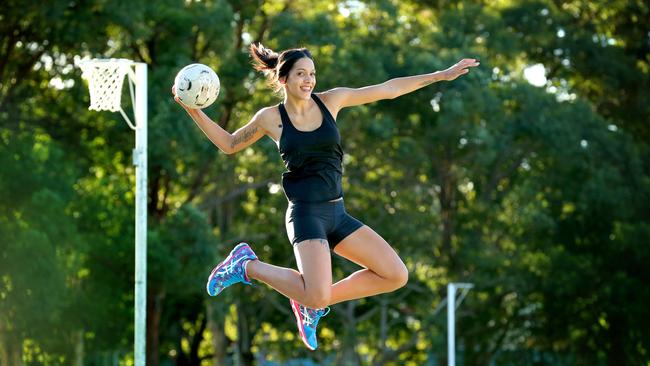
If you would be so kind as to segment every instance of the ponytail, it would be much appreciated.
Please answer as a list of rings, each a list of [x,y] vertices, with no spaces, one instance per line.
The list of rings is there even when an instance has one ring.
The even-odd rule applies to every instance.
[[[253,66],[256,70],[264,72],[269,72],[274,73],[279,59],[279,54],[270,49],[265,47],[260,43],[254,44],[254,43],[250,45],[249,51],[253,59]]]
[[[313,60],[311,53],[305,48],[291,49],[278,53],[269,48],[264,47],[261,43],[252,43],[249,48],[249,52],[251,56],[254,69],[263,72],[267,79],[270,86],[277,92],[282,89],[279,79],[288,75],[290,70],[298,59],[305,57]]]

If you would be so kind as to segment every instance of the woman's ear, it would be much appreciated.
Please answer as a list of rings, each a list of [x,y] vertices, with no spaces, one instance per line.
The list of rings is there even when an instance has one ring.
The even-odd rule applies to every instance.
[[[286,84],[287,80],[287,76],[283,76],[279,78],[278,77],[278,82],[283,85]]]

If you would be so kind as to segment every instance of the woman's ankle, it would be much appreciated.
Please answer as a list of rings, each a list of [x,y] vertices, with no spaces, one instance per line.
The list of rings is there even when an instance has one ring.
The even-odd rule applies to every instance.
[[[251,279],[257,279],[255,275],[256,273],[254,269],[255,264],[260,261],[257,259],[253,259],[255,260],[248,260],[243,264],[245,277],[246,277],[250,280]],[[253,264],[253,266],[252,267],[249,265]]]

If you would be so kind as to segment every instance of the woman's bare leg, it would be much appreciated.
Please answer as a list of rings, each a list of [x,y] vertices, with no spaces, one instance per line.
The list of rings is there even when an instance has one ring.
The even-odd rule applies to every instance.
[[[299,243],[294,246],[299,272],[293,269],[275,266],[258,260],[252,261],[247,265],[247,276],[262,281],[284,295],[310,308],[320,308],[341,302],[393,291],[405,285],[408,279],[408,270],[393,248],[380,236],[365,225],[347,237],[334,248],[335,253],[365,268],[356,272],[332,285],[331,256],[327,241],[320,239],[307,240]]]
[[[264,282],[282,294],[310,308],[322,308],[328,305],[330,301],[332,284],[331,256],[329,246],[326,240],[320,239],[313,239],[297,243],[294,248],[299,272],[293,269],[275,266],[258,260],[252,261],[247,264],[247,273],[248,277]]]
[[[365,268],[354,273],[344,279],[339,281],[332,286],[330,304],[335,304],[341,302],[370,296],[393,291],[405,285],[408,280],[408,270],[393,248],[379,235],[367,226],[363,226],[341,241],[334,249],[335,253]]]

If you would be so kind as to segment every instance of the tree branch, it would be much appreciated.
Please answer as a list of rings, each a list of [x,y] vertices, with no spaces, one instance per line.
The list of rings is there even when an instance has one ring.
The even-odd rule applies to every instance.
[[[239,196],[243,195],[247,190],[252,189],[257,189],[265,186],[274,181],[273,179],[269,179],[264,181],[255,183],[242,185],[222,196],[218,196],[210,200],[206,201],[202,204],[198,206],[202,209],[209,210],[218,206],[222,204],[233,200]]]

